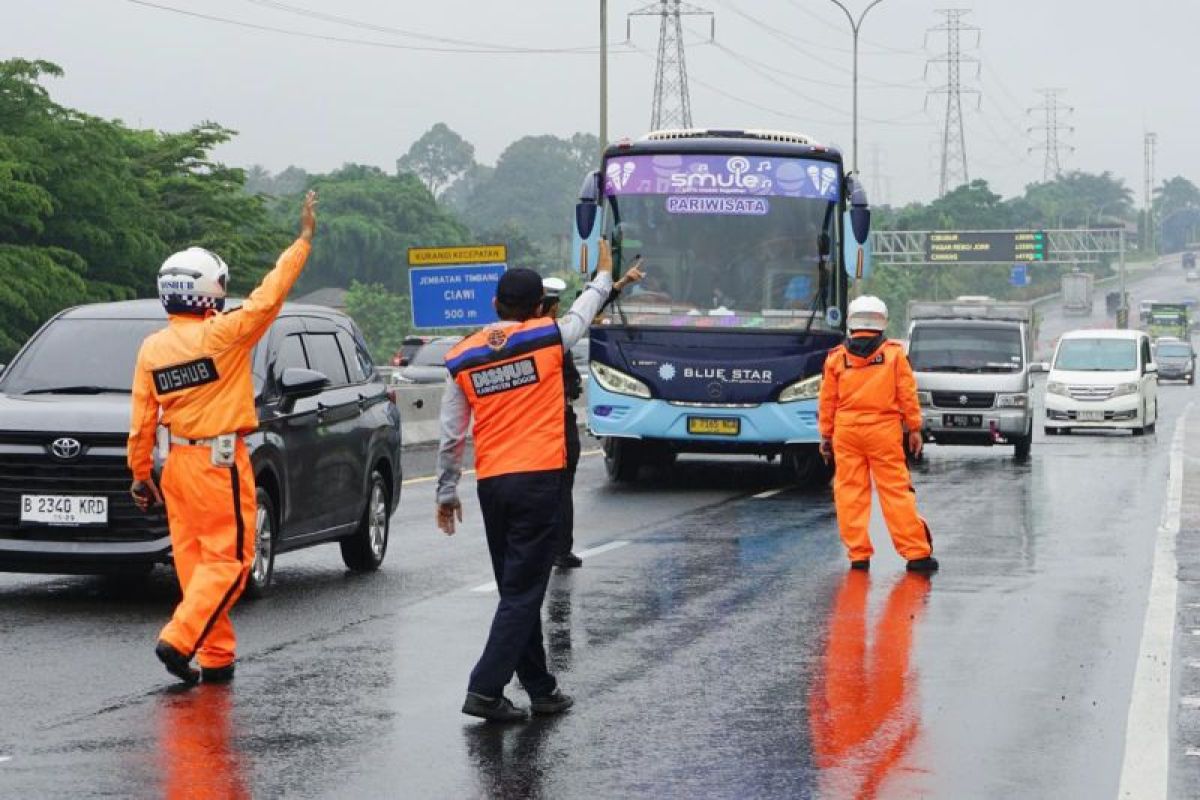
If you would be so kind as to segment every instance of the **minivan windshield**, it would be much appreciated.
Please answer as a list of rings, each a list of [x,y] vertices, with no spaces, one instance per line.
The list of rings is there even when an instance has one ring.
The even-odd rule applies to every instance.
[[[909,349],[909,359],[915,371],[935,372],[1004,373],[1020,371],[1023,366],[1022,343],[1019,328],[1015,327],[920,324],[912,332]]]
[[[1127,339],[1089,338],[1065,339],[1061,342],[1054,366],[1055,369],[1070,371],[1132,371],[1138,368],[1137,346],[1135,341]]]
[[[1157,348],[1157,354],[1160,357],[1175,358],[1186,358],[1190,357],[1192,353],[1190,345],[1183,343],[1173,344],[1160,344]]]
[[[132,388],[132,379],[137,355],[142,341],[151,333],[166,326],[166,319],[96,319],[64,318],[55,321],[41,332],[9,367],[0,386],[0,391],[9,394],[98,394],[108,392],[129,393]]]

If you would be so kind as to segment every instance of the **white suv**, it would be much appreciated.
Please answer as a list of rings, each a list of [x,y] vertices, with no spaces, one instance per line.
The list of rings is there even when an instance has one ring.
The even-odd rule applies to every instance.
[[[1146,333],[1134,330],[1079,330],[1066,333],[1058,343],[1046,384],[1045,403],[1045,432],[1049,435],[1069,432],[1073,429],[1106,428],[1130,429],[1135,437],[1154,430],[1158,418],[1157,399],[1158,380],[1157,367],[1153,360],[1150,340]]]

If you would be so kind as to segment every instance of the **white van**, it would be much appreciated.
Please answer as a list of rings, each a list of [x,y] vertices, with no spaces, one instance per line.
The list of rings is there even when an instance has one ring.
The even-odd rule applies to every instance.
[[[1158,416],[1157,392],[1158,384],[1157,366],[1153,360],[1150,339],[1145,332],[1134,330],[1077,330],[1065,334],[1058,343],[1046,385],[1045,400],[1045,433],[1051,435],[1092,428],[1130,429],[1135,437],[1154,430]]]

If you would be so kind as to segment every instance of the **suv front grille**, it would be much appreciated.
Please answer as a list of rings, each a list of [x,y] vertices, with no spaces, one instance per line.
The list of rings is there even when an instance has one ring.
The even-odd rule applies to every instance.
[[[135,507],[128,491],[132,478],[123,456],[92,456],[86,452],[74,462],[57,461],[46,454],[0,453],[0,537],[30,540],[52,541],[129,542],[150,541],[167,536],[168,530],[165,515],[161,508],[145,514]],[[103,495],[108,497],[108,525],[94,527],[20,526],[21,494]],[[76,438],[88,445],[98,441],[96,436],[81,435]],[[8,434],[0,434],[0,440],[11,440]],[[40,434],[40,442],[47,442],[47,436]]]
[[[996,393],[972,392],[932,392],[932,402],[935,407],[946,409],[991,409],[995,402]]]

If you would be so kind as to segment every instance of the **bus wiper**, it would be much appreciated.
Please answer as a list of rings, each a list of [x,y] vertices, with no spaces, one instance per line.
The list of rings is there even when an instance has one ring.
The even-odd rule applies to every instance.
[[[130,394],[131,390],[126,388],[94,385],[67,385],[69,386],[47,387],[28,390],[21,394],[26,395],[49,394],[69,394],[84,395],[110,393]]]

